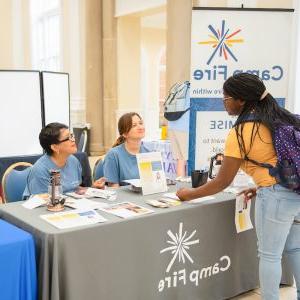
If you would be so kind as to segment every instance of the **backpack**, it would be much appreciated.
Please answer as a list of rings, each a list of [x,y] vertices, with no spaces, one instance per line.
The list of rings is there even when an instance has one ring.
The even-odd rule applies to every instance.
[[[171,88],[169,92],[163,105],[164,109],[164,117],[169,121],[175,121],[181,118],[183,114],[185,114],[190,108],[188,107],[190,98],[189,97],[190,81],[186,81],[182,83],[177,83],[171,87]]]
[[[275,150],[277,155],[278,161],[275,167],[269,164],[264,163],[260,163],[254,160],[250,159],[245,154],[245,160],[249,161],[255,164],[265,168],[269,168],[269,174],[276,178],[277,183],[300,194],[300,129],[292,125],[287,125],[283,124],[276,127],[272,137]]]

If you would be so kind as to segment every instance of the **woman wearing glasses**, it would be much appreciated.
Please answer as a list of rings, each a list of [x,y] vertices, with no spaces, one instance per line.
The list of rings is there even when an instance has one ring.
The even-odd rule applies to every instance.
[[[51,123],[42,129],[39,136],[40,144],[46,153],[36,161],[28,177],[27,185],[24,193],[24,197],[27,197],[32,194],[36,194],[47,193],[50,180],[50,170],[60,170],[60,174],[62,189],[62,193],[75,191],[79,185],[80,186],[82,178],[82,170],[81,165],[77,158],[71,154],[76,153],[77,149],[74,136],[66,125],[59,123]],[[93,187],[100,188],[104,188],[105,178],[101,178],[93,183]]]
[[[275,133],[276,126],[287,125],[300,129],[300,121],[296,116],[278,105],[276,101],[268,91],[260,78],[251,74],[241,73],[232,76],[226,80],[223,86],[224,96],[224,106],[229,115],[238,116],[236,123],[230,131],[226,140],[224,158],[219,172],[215,179],[200,187],[192,189],[182,189],[177,191],[177,196],[182,200],[188,200],[218,193],[228,186],[234,178],[240,167],[252,177],[258,188],[244,190],[245,202],[256,195],[255,210],[255,218],[259,258],[259,274],[262,299],[267,300],[279,300],[279,286],[281,278],[281,259],[284,250],[289,260],[297,287],[297,299],[300,299],[300,195],[295,192],[280,185],[276,181],[275,177],[271,176],[268,169],[256,164],[259,162],[275,166],[277,162],[277,156],[273,144],[272,133]]]

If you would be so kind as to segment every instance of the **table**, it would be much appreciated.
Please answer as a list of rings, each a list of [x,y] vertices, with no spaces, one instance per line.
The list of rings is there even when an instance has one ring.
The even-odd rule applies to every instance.
[[[35,300],[37,297],[37,284],[36,271],[35,250],[33,237],[28,233],[0,219],[0,296],[1,300]]]
[[[235,202],[232,194],[221,193],[216,195],[216,199],[194,205],[186,203],[176,207],[164,209],[154,209],[155,213],[126,220],[101,212],[110,222],[75,229],[59,230],[42,220],[39,215],[47,213],[46,208],[42,207],[34,210],[27,210],[18,203],[11,203],[0,206],[0,216],[34,234],[38,260],[39,299],[64,300],[100,299],[109,300],[147,300],[164,299],[215,300],[229,298],[258,286],[258,266],[255,231],[251,230],[237,235],[234,224],[234,211]],[[146,199],[156,198],[160,195],[143,196],[133,193],[125,187],[118,190],[118,202],[131,201],[149,208],[145,203]],[[289,284],[293,283],[291,275],[287,269],[282,282]],[[176,248],[174,253],[166,249],[177,244],[186,246]]]

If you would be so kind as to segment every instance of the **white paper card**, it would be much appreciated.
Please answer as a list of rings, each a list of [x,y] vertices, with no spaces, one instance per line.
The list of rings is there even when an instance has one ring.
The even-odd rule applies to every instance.
[[[158,193],[167,191],[167,184],[165,174],[163,167],[161,153],[159,152],[150,152],[146,153],[139,153],[136,155],[140,178],[142,187],[142,191],[143,195]]]
[[[47,199],[46,201],[45,197],[41,197],[40,195],[34,195],[32,196],[22,204],[22,206],[28,209],[33,209],[43,205],[47,203]]]
[[[105,207],[109,206],[108,205],[107,203],[99,202],[83,198],[81,199],[74,199],[68,198],[65,203],[65,207],[66,206],[76,209],[87,210],[99,209]]]
[[[163,194],[163,197],[170,198],[170,199],[179,200],[179,199],[174,191],[173,193],[171,192],[169,193],[167,193]]]
[[[54,226],[60,229],[74,228],[75,227],[94,224],[101,222],[105,222],[107,220],[104,218],[95,211],[93,210],[70,210],[72,211],[61,212],[43,215],[40,216],[41,218],[49,223]]]
[[[237,233],[239,233],[253,228],[253,227],[250,216],[251,208],[251,200],[247,201],[246,203],[244,200],[244,195],[242,194],[236,196],[235,215],[235,222]]]
[[[146,214],[153,213],[153,210],[146,208],[130,202],[121,202],[123,203],[118,203],[105,208],[102,208],[101,210],[115,215],[124,218],[129,218]]]

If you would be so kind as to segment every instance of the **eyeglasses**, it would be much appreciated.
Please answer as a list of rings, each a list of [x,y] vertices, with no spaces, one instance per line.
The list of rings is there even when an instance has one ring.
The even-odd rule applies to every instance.
[[[57,142],[56,144],[58,144],[68,141],[75,141],[75,137],[73,133],[70,133],[68,137],[64,139]]]
[[[228,100],[234,98],[230,96],[226,97],[223,97],[223,102],[227,101]]]

